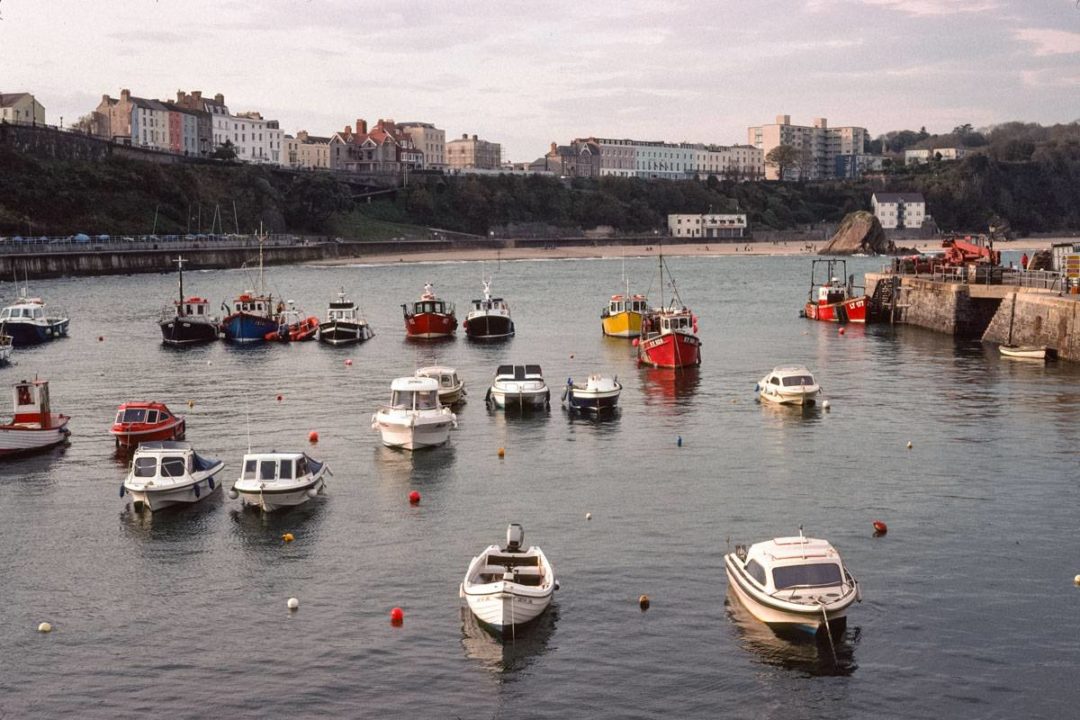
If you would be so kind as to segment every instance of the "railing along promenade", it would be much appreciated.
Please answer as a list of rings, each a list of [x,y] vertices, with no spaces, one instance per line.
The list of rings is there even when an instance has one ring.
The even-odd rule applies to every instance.
[[[226,248],[258,248],[260,240],[258,235],[230,234],[226,235],[188,234],[184,235],[87,236],[47,237],[0,237],[0,254],[11,255],[37,255],[63,253],[84,253],[162,250],[182,250]],[[262,239],[263,247],[291,247],[316,245],[336,240],[325,236],[301,236],[290,234],[267,234]]]
[[[977,265],[952,266],[936,263],[929,268],[913,265],[897,259],[889,265],[882,266],[881,271],[882,275],[909,277],[941,283],[991,286],[989,285],[1046,290],[1063,294],[1069,294],[1071,288],[1076,287],[1076,280],[1070,280],[1063,272],[1048,270],[1027,270],[999,267],[989,268]]]

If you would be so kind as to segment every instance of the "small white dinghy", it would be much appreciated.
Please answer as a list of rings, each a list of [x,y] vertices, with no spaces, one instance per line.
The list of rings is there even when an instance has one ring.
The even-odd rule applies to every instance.
[[[389,405],[380,406],[372,417],[371,428],[380,432],[383,445],[412,450],[441,445],[448,441],[451,429],[456,427],[456,415],[439,402],[439,381],[430,377],[405,377],[393,380],[391,384],[391,400]]]
[[[450,407],[463,401],[466,394],[464,381],[460,379],[455,368],[443,366],[420,367],[414,374],[418,377],[425,377],[435,379],[438,383],[438,393],[440,404],[446,407]]]
[[[1013,358],[1037,360],[1047,360],[1048,350],[1045,346],[1029,346],[999,345],[999,351],[1002,356]]]
[[[590,374],[584,384],[576,384],[569,377],[562,398],[565,406],[571,410],[598,414],[615,410],[617,406],[622,387],[617,378],[598,374]]]
[[[812,374],[805,366],[785,366],[776,368],[758,382],[755,388],[762,400],[778,404],[803,405],[810,405],[815,404],[821,392],[820,388]]]
[[[459,591],[478,620],[500,633],[514,633],[517,627],[536,619],[547,609],[558,586],[551,566],[541,549],[535,546],[523,549],[524,532],[520,524],[512,523],[508,526],[506,547],[491,545],[471,561]]]
[[[135,510],[147,509],[154,511],[181,504],[193,504],[210,496],[221,486],[215,477],[224,467],[224,462],[199,456],[189,442],[171,441],[141,443],[133,456],[131,468],[121,487],[120,496],[130,495]]]
[[[803,537],[801,529],[799,537],[783,537],[751,545],[736,545],[735,551],[724,556],[726,571],[730,586],[741,603],[759,620],[776,629],[797,629],[812,633],[827,630],[835,635],[846,627],[846,614],[849,607],[861,598],[858,584],[845,567],[838,552],[826,540]]]
[[[326,464],[315,460],[302,453],[271,453],[249,453],[244,456],[242,475],[228,492],[230,499],[240,498],[244,506],[256,506],[267,512],[300,505],[317,496],[325,487],[325,474],[333,474]]]

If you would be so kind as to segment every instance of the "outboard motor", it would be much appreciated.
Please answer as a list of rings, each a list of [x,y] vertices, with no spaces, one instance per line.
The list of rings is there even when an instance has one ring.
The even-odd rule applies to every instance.
[[[512,523],[508,525],[507,534],[507,545],[505,550],[510,553],[521,552],[524,538],[524,532],[522,526],[517,523]]]

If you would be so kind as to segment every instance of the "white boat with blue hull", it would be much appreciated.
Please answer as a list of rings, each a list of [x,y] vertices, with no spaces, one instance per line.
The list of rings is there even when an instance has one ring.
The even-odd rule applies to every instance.
[[[17,303],[0,310],[0,333],[10,336],[14,347],[39,344],[68,335],[69,318],[64,312],[48,308],[42,299],[21,297]]]
[[[196,503],[209,497],[221,487],[216,476],[226,467],[223,461],[202,457],[195,452],[191,443],[177,441],[143,442],[135,452],[130,470],[120,489],[120,497],[130,496],[135,510],[157,511],[173,506]]]
[[[517,627],[535,620],[550,606],[557,584],[552,567],[541,549],[535,546],[523,548],[524,532],[521,525],[514,523],[508,526],[506,547],[491,545],[471,561],[458,593],[464,598],[473,614],[483,623],[497,633],[513,634]]]
[[[266,453],[249,453],[244,456],[242,474],[229,492],[230,499],[241,499],[243,505],[257,507],[267,512],[300,505],[318,496],[325,489],[325,474],[332,474],[326,464],[315,460],[302,453],[288,453],[270,452]]]
[[[812,633],[827,632],[834,635],[845,630],[847,611],[861,596],[858,584],[847,570],[835,548],[825,540],[804,537],[800,531],[799,537],[782,537],[748,546],[739,545],[724,557],[729,584],[739,601],[759,620],[778,630],[796,629]]]
[[[582,384],[576,384],[569,377],[562,398],[564,403],[569,410],[595,414],[609,413],[616,410],[622,387],[617,378],[598,374],[588,375],[586,382]]]

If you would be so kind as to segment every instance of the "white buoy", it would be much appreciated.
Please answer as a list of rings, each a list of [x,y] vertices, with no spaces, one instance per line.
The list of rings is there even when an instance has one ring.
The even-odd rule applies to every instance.
[[[592,516],[591,512],[587,512],[585,515],[585,519],[587,520],[591,520]]]
[[[1074,584],[1077,584],[1075,585],[1080,586],[1080,575],[1076,575],[1074,579]]]
[[[37,630],[41,633],[50,633],[53,629],[51,624],[48,622],[43,622],[39,624]],[[1078,576],[1078,581],[1080,581],[1080,576]]]
[[[229,499],[236,500],[239,496],[238,492],[232,489],[228,491],[228,495]]]
[[[906,446],[908,450],[909,449],[912,449],[913,445],[914,444],[910,441],[908,441]]]
[[[822,404],[823,409],[828,410],[831,408],[831,404],[829,400],[825,400]]]
[[[287,600],[287,605],[288,609],[293,611],[297,610],[299,606],[299,602],[297,598],[292,597]]]

